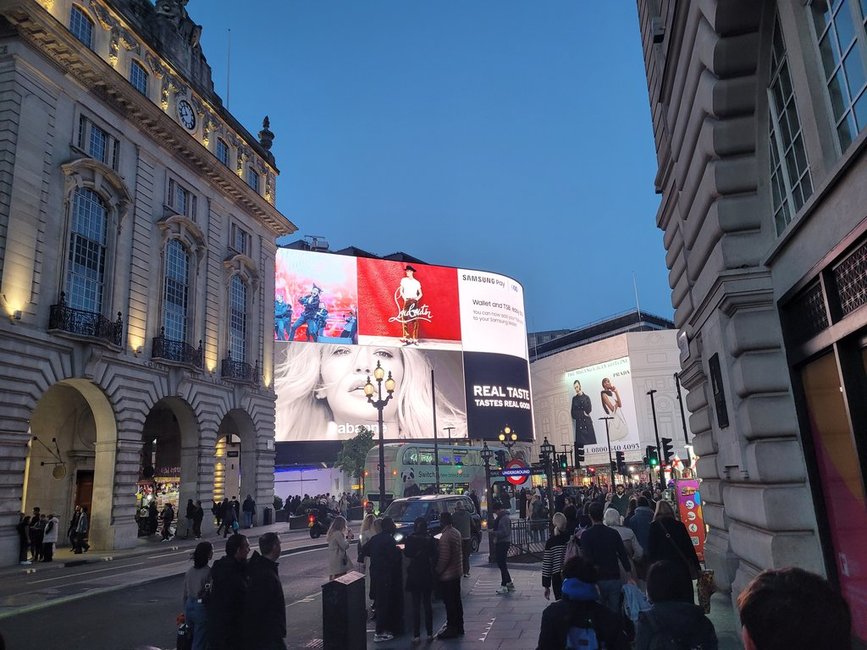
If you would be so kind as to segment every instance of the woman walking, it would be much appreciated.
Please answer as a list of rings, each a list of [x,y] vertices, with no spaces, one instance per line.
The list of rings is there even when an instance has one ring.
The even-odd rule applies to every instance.
[[[353,537],[352,531],[347,526],[344,516],[337,516],[332,523],[326,537],[328,543],[329,559],[329,581],[346,574],[349,569],[350,563],[347,553],[350,543]]]
[[[661,499],[657,504],[655,514],[649,530],[647,554],[649,564],[667,560],[683,567],[694,581],[699,575],[701,567],[688,533],[683,523],[676,519],[671,504]]]
[[[205,605],[203,601],[207,595],[205,587],[210,577],[210,568],[209,563],[213,555],[213,548],[210,542],[200,542],[196,547],[193,554],[193,566],[185,573],[183,598],[185,619],[190,629],[192,637],[192,650],[205,650],[207,646],[207,634],[206,629],[207,617]]]
[[[554,533],[546,543],[544,551],[542,569],[542,583],[546,600],[550,599],[551,588],[553,587],[555,600],[560,600],[561,596],[562,576],[562,568],[566,547],[570,537],[568,520],[563,513],[555,513],[553,517]]]
[[[420,643],[420,618],[422,606],[424,608],[425,624],[428,640],[433,640],[433,627],[431,597],[433,586],[433,575],[436,558],[436,548],[434,540],[427,533],[427,520],[423,517],[418,517],[414,523],[414,533],[407,538],[403,555],[410,560],[407,570],[406,589],[411,595],[413,631],[412,643]]]

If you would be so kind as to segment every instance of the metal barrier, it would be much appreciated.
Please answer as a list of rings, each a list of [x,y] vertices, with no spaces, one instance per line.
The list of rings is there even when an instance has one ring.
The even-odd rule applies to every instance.
[[[509,558],[517,558],[542,561],[545,545],[549,537],[550,527],[547,519],[539,520],[513,519],[511,523],[511,545],[508,554]]]

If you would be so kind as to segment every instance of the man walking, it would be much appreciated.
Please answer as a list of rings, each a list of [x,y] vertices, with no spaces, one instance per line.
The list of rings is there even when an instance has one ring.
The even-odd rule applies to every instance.
[[[247,647],[265,650],[285,650],[286,624],[285,603],[282,585],[278,573],[278,561],[281,550],[280,541],[276,533],[270,532],[259,537],[259,552],[254,552],[248,563],[247,572],[249,580],[245,605],[244,624],[246,628],[244,639]]]
[[[494,514],[496,518],[494,524],[495,558],[501,573],[501,586],[496,593],[502,595],[516,590],[515,589],[507,565],[507,559],[508,553],[511,543],[511,522],[509,512],[500,502],[495,501],[493,505]]]
[[[580,544],[583,557],[596,567],[599,575],[598,585],[602,604],[617,613],[620,609],[620,595],[624,583],[620,576],[618,560],[628,576],[631,570],[630,560],[620,535],[615,529],[605,526],[603,522],[603,506],[595,502],[589,506],[589,514],[592,524],[580,537]]]
[[[247,557],[251,549],[245,535],[233,534],[226,542],[224,557],[214,562],[211,571],[212,593],[206,605],[209,642],[211,650],[234,650],[250,646],[244,642],[242,625],[246,599],[247,581]]]
[[[469,513],[466,509],[463,502],[458,501],[455,512],[452,516],[453,524],[454,528],[457,529],[461,536],[462,546],[462,559],[463,577],[469,577],[470,573],[470,555],[472,550],[471,537],[471,517]]]
[[[248,494],[245,499],[242,505],[242,510],[244,514],[244,527],[248,529],[252,528],[254,515],[255,515],[256,506],[255,502],[250,494]]]
[[[438,549],[438,558],[436,570],[440,583],[440,592],[446,611],[446,627],[438,633],[437,639],[449,639],[464,635],[463,610],[461,596],[461,580],[462,562],[461,535],[454,527],[451,513],[445,511],[439,515],[442,528]]]
[[[194,536],[197,540],[201,538],[201,527],[204,516],[204,512],[201,500],[197,501],[194,509],[192,518],[193,532]]]
[[[626,492],[623,484],[618,484],[612,497],[610,507],[616,509],[620,515],[621,519],[626,516],[628,508],[630,497]]]
[[[87,508],[86,506],[81,506],[81,511],[75,533],[74,552],[76,554],[80,554],[87,551],[89,547],[85,540],[86,540],[89,530],[89,520]]]

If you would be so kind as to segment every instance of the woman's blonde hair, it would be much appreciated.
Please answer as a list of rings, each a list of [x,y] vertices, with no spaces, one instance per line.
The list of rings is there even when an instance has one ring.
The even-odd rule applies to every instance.
[[[675,518],[675,514],[672,506],[669,502],[664,500],[661,500],[657,503],[653,520],[656,520],[667,517],[670,518]]]
[[[383,531],[382,530],[382,520],[378,518],[374,520],[372,527],[374,534],[378,534]]]
[[[303,440],[323,437],[329,423],[333,421],[333,413],[326,399],[316,396],[323,387],[321,373],[321,358],[337,345],[327,344],[293,343],[276,349],[274,384],[277,395],[277,414],[281,429],[277,433],[277,440]],[[426,356],[419,350],[406,348],[388,348],[401,356],[403,367],[403,379],[394,394],[398,432],[391,432],[389,437],[425,438],[431,425],[430,406],[432,402],[431,365]],[[466,436],[466,414],[438,392],[436,403],[438,425],[453,426],[457,437]]]
[[[373,526],[374,522],[376,518],[372,513],[367,513],[363,519],[360,530],[360,534],[363,534],[369,531]]]
[[[562,512],[558,512],[553,515],[552,521],[555,528],[560,532],[564,532],[566,528],[567,524],[567,519]]]
[[[344,531],[347,527],[346,519],[342,516],[337,516],[333,521],[328,531],[327,535],[327,539],[330,540],[334,534]]]
[[[621,522],[620,512],[614,508],[610,507],[604,511],[603,520],[604,525],[609,526],[619,526]]]

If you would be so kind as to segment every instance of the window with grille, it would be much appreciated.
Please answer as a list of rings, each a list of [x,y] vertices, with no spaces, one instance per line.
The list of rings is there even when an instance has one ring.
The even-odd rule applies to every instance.
[[[229,145],[222,139],[218,138],[216,142],[216,155],[219,160],[223,164],[228,167],[230,166],[230,154]]]
[[[841,151],[845,151],[853,141],[867,126],[867,36],[867,0],[814,0],[811,4],[814,25],[835,128]]]
[[[259,193],[260,178],[259,174],[252,169],[253,168],[248,168],[247,173],[247,183],[255,192]]]
[[[130,83],[141,93],[147,96],[148,92],[148,83],[149,75],[143,66],[137,61],[133,60],[130,65]]]
[[[247,322],[247,286],[238,274],[232,277],[230,288],[229,351],[232,361],[246,362]]]
[[[250,247],[251,241],[251,237],[248,232],[236,224],[232,224],[231,229],[230,247],[233,251],[249,256],[251,255]]]
[[[188,189],[175,180],[170,178],[168,184],[168,190],[167,205],[178,214],[184,215],[193,221],[196,221],[197,196]]]
[[[94,24],[81,8],[73,4],[71,11],[70,18],[70,24],[69,28],[71,33],[79,40],[89,48],[92,49],[93,31]]]
[[[73,196],[66,283],[65,281],[66,302],[70,307],[96,313],[101,313],[106,269],[108,212],[101,198],[92,190],[85,188],[76,188]]]
[[[768,88],[769,126],[770,180],[775,227],[778,235],[782,233],[813,192],[812,181],[791,79],[785,45],[778,20],[775,24],[772,43],[770,84]]]
[[[190,257],[184,245],[178,239],[171,239],[166,248],[166,254],[163,302],[163,323],[166,338],[176,341],[187,342],[187,333]]]
[[[82,115],[79,119],[79,126],[77,146],[82,152],[116,170],[118,169],[120,144],[119,140],[90,119]]]

